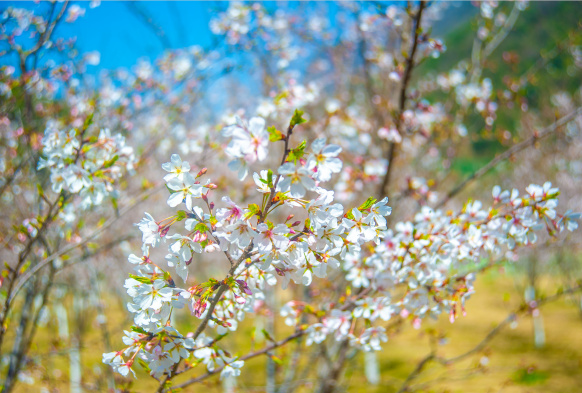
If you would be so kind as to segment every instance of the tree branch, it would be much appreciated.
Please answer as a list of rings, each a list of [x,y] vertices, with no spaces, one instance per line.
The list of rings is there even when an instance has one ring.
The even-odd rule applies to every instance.
[[[231,268],[223,282],[218,289],[210,303],[208,310],[204,318],[194,333],[193,338],[195,341],[202,332],[203,332],[212,316],[213,311],[223,295],[230,287],[225,283],[227,279],[233,277],[237,269],[250,255],[254,246],[254,242],[252,241],[244,250],[242,254],[236,262],[237,263],[231,263]],[[277,185],[280,178],[278,174],[270,193],[269,199],[265,208],[261,213],[257,224],[263,223],[265,221],[268,212],[273,203],[273,199],[275,195]],[[284,140],[284,151],[282,156],[281,165],[285,162],[290,151],[289,146],[289,141],[295,125],[290,124],[287,130],[287,134]],[[173,368],[171,373],[167,375],[160,383],[157,390],[157,393],[163,392],[166,385],[175,375],[180,363],[179,361]],[[228,257],[229,261],[231,261],[232,257]]]
[[[284,339],[262,349],[248,354],[238,359],[240,360],[247,360],[264,354],[284,345],[293,340],[304,335],[306,331],[300,330],[302,331],[298,331]],[[170,391],[173,389],[180,389],[201,381],[215,374],[219,373],[223,370],[225,366],[222,366],[210,372],[210,371],[198,377],[189,380],[181,384],[175,386],[167,390],[162,390],[165,392]]]
[[[112,227],[114,223],[144,200],[162,189],[161,187],[155,187],[144,192],[137,198],[119,212],[119,214],[109,220],[100,228],[85,238],[82,242],[68,246],[44,259],[28,271],[19,281],[13,293],[9,298],[9,304],[13,301],[18,292],[27,281],[35,274],[57,258],[68,253],[77,248],[85,245],[98,237]]]
[[[483,350],[491,340],[497,336],[502,331],[504,327],[510,324],[519,314],[530,311],[535,307],[536,308],[565,296],[582,291],[582,284],[559,292],[551,296],[535,300],[535,303],[532,307],[531,303],[523,303],[494,328],[473,348],[461,354],[451,358],[444,358],[438,357],[434,351],[421,360],[405,381],[397,393],[403,393],[409,391],[411,383],[418,377],[429,362],[436,361],[445,366],[455,363]]]
[[[414,37],[411,50],[409,55],[406,59],[406,66],[403,81],[400,89],[398,110],[395,119],[395,125],[397,130],[401,133],[401,120],[407,100],[407,91],[413,69],[415,65],[414,58],[417,50],[421,28],[421,20],[423,12],[427,5],[426,1],[421,1],[417,12],[414,19]],[[389,185],[394,160],[397,153],[396,148],[396,143],[390,143],[386,158],[387,162],[386,172],[378,193],[378,198],[381,198],[385,196],[387,186]]]
[[[529,138],[513,146],[501,154],[497,156],[484,166],[480,168],[459,184],[452,189],[436,206],[437,208],[441,207],[465,188],[468,184],[481,177],[500,163],[515,154],[533,145],[538,141],[551,134],[559,128],[575,118],[582,113],[582,107],[580,107],[564,116],[549,126],[538,132],[536,132]]]

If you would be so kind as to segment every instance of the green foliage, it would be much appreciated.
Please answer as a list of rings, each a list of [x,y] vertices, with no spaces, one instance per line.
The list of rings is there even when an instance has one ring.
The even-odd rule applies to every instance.
[[[302,117],[304,113],[303,111],[296,109],[294,113],[290,123],[291,127],[293,127],[299,124],[305,123],[307,120]]]
[[[572,66],[572,57],[567,48],[567,43],[578,45],[582,44],[582,30],[580,30],[580,4],[575,2],[544,2],[530,2],[528,8],[520,14],[513,28],[501,43],[486,60],[482,76],[491,80],[498,100],[510,81],[516,81],[533,69],[540,60],[545,59],[546,64],[530,76],[525,86],[516,92],[517,97],[512,108],[503,106],[498,109],[493,132],[485,132],[485,122],[478,114],[469,114],[465,120],[471,140],[472,154],[460,157],[453,162],[452,170],[465,174],[472,172],[505,148],[496,138],[495,132],[508,130],[514,137],[519,128],[523,112],[520,104],[522,99],[526,102],[530,110],[541,111],[551,105],[551,97],[558,92],[565,91],[572,94],[579,88],[582,72],[579,68]],[[413,74],[413,78],[420,78],[429,73],[437,73],[446,72],[457,65],[460,59],[470,59],[477,26],[475,18],[458,18],[459,23],[443,33],[447,50],[437,59],[430,58],[423,62]],[[444,99],[446,93],[436,93],[426,97],[430,101]],[[477,7],[466,6],[460,13],[471,13],[478,14]],[[500,4],[507,16],[514,4],[508,2]],[[507,61],[503,55],[509,55],[518,61]]]
[[[148,334],[142,327],[136,326],[132,326],[131,329],[134,332],[146,335]]]
[[[111,158],[111,159],[107,161],[103,164],[103,168],[108,168],[112,167],[119,158],[119,157],[120,156],[116,155]]]
[[[374,197],[369,197],[358,209],[363,212],[369,209],[376,203],[377,199],[373,198]]]
[[[549,377],[549,373],[542,371],[537,370],[534,366],[530,366],[519,370],[514,374],[513,379],[516,383],[527,385],[541,384],[546,381]]]
[[[248,219],[254,216],[255,215],[260,215],[261,210],[259,206],[258,205],[253,203],[254,204],[249,204],[248,209],[249,211],[244,215],[244,219]]]
[[[305,139],[295,148],[290,150],[288,157],[288,161],[292,161],[295,162],[303,157],[305,153],[306,143]]]
[[[285,137],[282,132],[276,129],[276,127],[272,126],[271,126],[267,128],[267,130],[269,134],[269,141],[274,142],[285,139]]]
[[[129,277],[135,280],[144,284],[152,284],[153,280],[149,278],[141,276],[133,275],[134,274],[129,274]]]

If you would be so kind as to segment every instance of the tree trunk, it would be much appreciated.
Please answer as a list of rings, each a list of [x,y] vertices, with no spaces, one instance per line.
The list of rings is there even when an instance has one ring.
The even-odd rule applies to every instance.
[[[10,361],[7,375],[4,382],[2,393],[9,393],[13,390],[17,380],[17,376],[20,371],[22,363],[25,354],[24,349],[26,345],[25,339],[26,335],[26,331],[28,327],[32,311],[33,301],[36,294],[35,288],[36,280],[29,282],[27,287],[25,299],[21,311],[20,323],[17,329],[14,340],[12,352],[10,356]]]
[[[338,354],[336,359],[331,366],[328,372],[326,377],[321,381],[320,393],[334,393],[339,384],[339,381],[342,376],[344,368],[347,358],[347,353],[349,349],[349,342],[346,338],[346,340],[342,341],[338,350]]]

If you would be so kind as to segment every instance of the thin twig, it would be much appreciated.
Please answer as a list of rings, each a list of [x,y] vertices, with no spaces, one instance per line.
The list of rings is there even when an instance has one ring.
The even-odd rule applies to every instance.
[[[417,365],[414,370],[410,373],[405,381],[401,387],[398,391],[398,393],[403,393],[408,391],[411,382],[419,376],[422,372],[428,363],[435,359],[435,354],[436,353],[432,352],[422,359]]]
[[[497,156],[489,162],[452,189],[436,206],[437,208],[441,207],[465,188],[469,184],[475,180],[480,178],[500,163],[515,154],[531,146],[535,145],[536,142],[551,134],[559,128],[575,118],[582,113],[582,107],[580,107],[564,116],[549,126],[538,132],[536,132],[529,138],[513,146],[501,154]]]
[[[127,6],[131,12],[132,10],[136,16],[143,21],[146,26],[150,28],[160,41],[164,49],[168,49],[172,47],[171,43],[168,37],[162,27],[155,22],[153,18],[142,5],[135,2],[128,2]]]
[[[111,227],[123,216],[143,201],[163,188],[159,187],[155,187],[144,192],[127,206],[119,212],[119,214],[109,220],[102,226],[79,243],[68,246],[44,259],[28,271],[18,282],[13,293],[9,298],[8,304],[10,304],[14,299],[18,292],[29,279],[40,270],[59,257],[68,253],[77,248],[85,245],[97,238]]]
[[[414,30],[414,36],[412,46],[410,53],[406,59],[406,66],[403,81],[400,89],[398,110],[395,119],[394,118],[396,128],[400,134],[401,132],[402,117],[407,100],[407,90],[415,64],[414,59],[418,46],[421,29],[421,20],[423,12],[427,4],[425,1],[421,1],[413,22]],[[385,174],[378,193],[378,198],[381,198],[385,196],[387,186],[389,185],[394,160],[397,153],[396,148],[396,143],[392,142],[389,146],[386,159],[387,159],[386,173]]]
[[[284,339],[262,349],[248,354],[238,359],[240,360],[247,360],[264,354],[284,345],[293,340],[304,335],[306,331],[298,331]],[[219,373],[223,370],[225,366],[222,366],[210,372],[210,371],[198,377],[189,380],[181,384],[177,385],[173,388],[180,389],[190,385],[201,381],[207,378],[212,375]],[[163,391],[170,391],[172,388],[168,389]]]
[[[471,349],[461,354],[451,358],[446,358],[438,357],[434,351],[422,359],[408,376],[398,392],[401,393],[409,391],[411,383],[418,378],[429,362],[435,361],[445,366],[455,363],[483,350],[491,340],[495,337],[520,314],[530,311],[543,305],[556,300],[564,296],[576,293],[582,291],[582,285],[578,285],[567,289],[548,297],[536,299],[533,305],[530,303],[523,303],[515,310],[507,315],[508,316],[494,328],[475,346]]]

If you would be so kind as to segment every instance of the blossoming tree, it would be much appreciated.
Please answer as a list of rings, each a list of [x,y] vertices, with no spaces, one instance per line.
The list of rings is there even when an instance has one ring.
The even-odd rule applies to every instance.
[[[480,3],[471,59],[440,73],[422,73],[447,50],[445,43],[430,33],[444,5],[421,2],[401,6],[382,4],[293,4],[285,8],[268,4],[227,3],[209,24],[219,42],[212,47],[169,50],[154,64],[142,59],[132,71],[103,72],[97,84],[85,75],[85,67],[98,62],[98,53],[78,54],[72,42],[54,38],[59,23],[71,23],[85,14],[85,8],[67,2],[46,4],[46,18],[24,9],[10,7],[2,14],[2,56],[14,56],[16,66],[1,67],[2,121],[2,202],[19,207],[4,224],[3,253],[8,261],[2,276],[0,354],[7,357],[2,391],[13,391],[18,379],[26,379],[38,326],[52,314],[60,321],[66,317],[66,294],[50,295],[58,286],[73,293],[91,287],[96,301],[73,309],[96,308],[104,346],[102,362],[126,379],[121,382],[108,373],[107,389],[122,389],[128,378],[150,374],[160,392],[184,388],[219,374],[226,386],[244,372],[247,360],[264,355],[268,358],[266,391],[290,392],[303,377],[296,369],[301,362],[320,364],[317,379],[320,392],[335,392],[354,352],[372,353],[386,349],[402,324],[421,329],[427,319],[447,318],[452,323],[469,309],[477,275],[508,261],[514,261],[530,247],[576,230],[579,214],[558,207],[559,190],[547,178],[538,185],[526,181],[521,190],[501,178],[496,186],[485,175],[521,154],[542,140],[560,144],[560,132],[567,128],[568,138],[579,138],[582,115],[579,90],[564,103],[559,100],[530,109],[525,90],[537,65],[519,77],[509,77],[502,92],[488,72],[489,61],[516,23],[527,4]],[[481,350],[491,337],[520,313],[535,313],[544,302],[580,291],[579,284],[572,283],[552,297],[530,299],[471,351],[449,359],[434,348],[401,384],[406,392],[430,361],[447,365]],[[129,315],[121,343],[110,344],[103,283],[115,289],[123,276]],[[480,130],[504,149],[469,174],[459,174],[452,164],[469,149],[470,136]],[[497,124],[506,112],[514,114],[517,104],[525,126],[536,130],[520,135]],[[580,76],[579,32],[574,31],[563,45],[574,73]],[[82,391],[78,340],[70,355],[70,391]],[[120,243],[128,250],[129,274],[112,247]],[[210,105],[217,90],[226,91],[228,105]],[[293,354],[282,359],[277,351],[293,342],[298,343]],[[69,57],[61,65],[40,55],[53,52]],[[251,95],[240,80],[259,79]],[[128,236],[129,231],[141,233],[141,247]],[[163,192],[162,202],[143,206]],[[98,280],[100,268],[112,281]],[[463,204],[458,196],[471,196]]]

